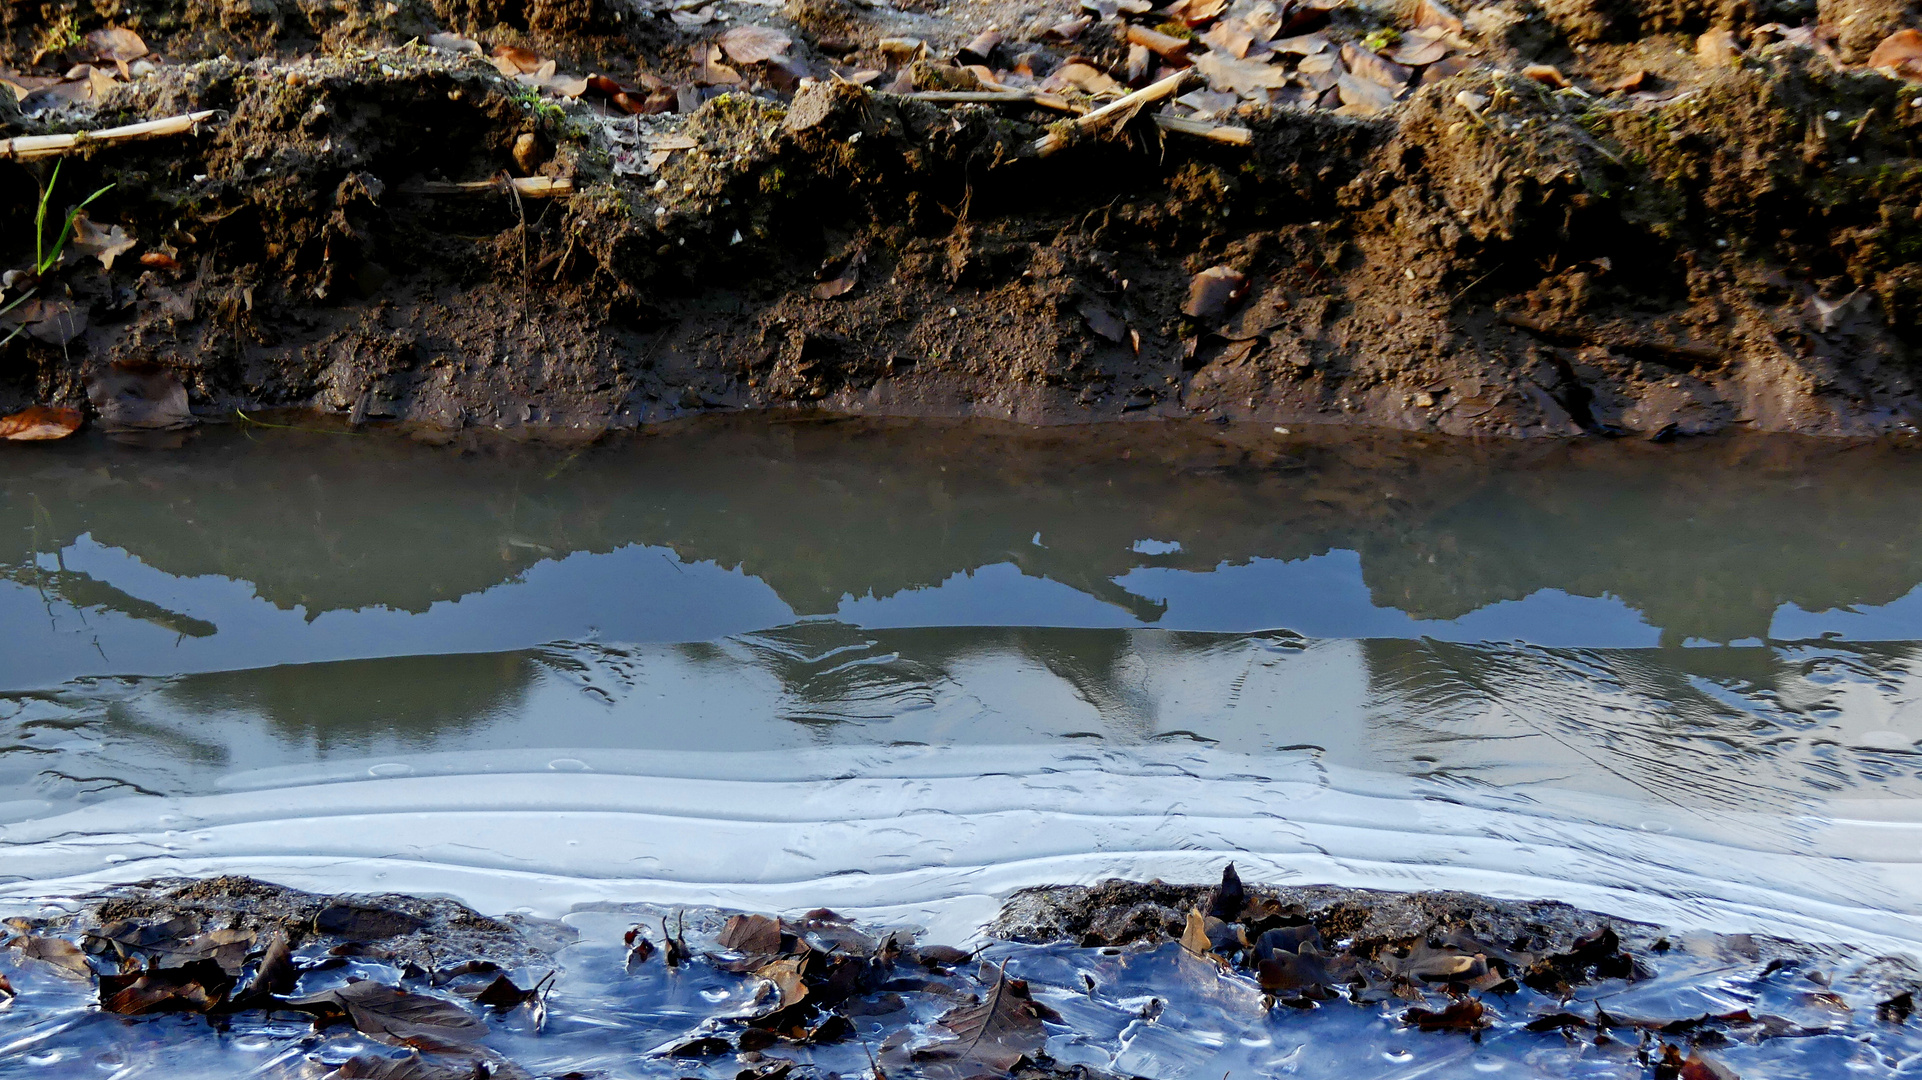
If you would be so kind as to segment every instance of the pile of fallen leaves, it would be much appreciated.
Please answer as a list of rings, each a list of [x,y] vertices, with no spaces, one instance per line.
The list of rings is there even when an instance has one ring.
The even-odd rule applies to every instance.
[[[894,1013],[904,1009],[903,994],[923,994],[957,1002],[935,1021],[933,1032],[917,1037],[905,1026],[881,1045],[879,1064],[909,1066],[924,1074],[962,1076],[1006,1072],[1041,1059],[1046,1023],[1062,1021],[1052,1009],[1032,998],[1026,983],[989,964],[967,972],[973,954],[945,946],[917,946],[907,934],[869,935],[829,910],[819,909],[791,921],[760,914],[735,915],[728,920],[715,942],[725,952],[703,958],[718,969],[759,978],[762,987],[754,1011],[663,1049],[668,1056],[706,1058],[733,1052],[752,1053],[778,1045],[803,1046],[842,1041],[855,1033],[851,1017]],[[693,961],[679,934],[667,937],[664,962],[675,965]],[[629,933],[630,963],[643,962],[656,950],[638,930]]]
[[[1337,1000],[1374,1007],[1401,1002],[1400,1021],[1412,1029],[1463,1033],[1475,1038],[1504,1019],[1497,1002],[1526,988],[1561,1001],[1561,1009],[1512,1020],[1529,1031],[1592,1039],[1597,1043],[1627,1040],[1656,1077],[1674,1080],[1731,1080],[1736,1074],[1698,1049],[1726,1044],[1731,1036],[1747,1041],[1828,1034],[1829,1028],[1804,1026],[1779,1016],[1741,1011],[1662,1019],[1615,1014],[1597,1000],[1578,1007],[1573,1001],[1578,989],[1600,980],[1638,981],[1652,977],[1645,964],[1627,951],[1615,929],[1604,924],[1560,948],[1534,935],[1511,941],[1490,940],[1461,927],[1427,938],[1384,942],[1326,941],[1303,909],[1247,893],[1231,863],[1206,907],[1191,908],[1179,940],[1184,950],[1219,966],[1228,977],[1253,978],[1272,1007],[1312,1008]],[[1913,1009],[1912,995],[1906,992],[1877,1005],[1879,1020],[1903,1024]],[[1671,1037],[1698,1048],[1686,1055]]]
[[[77,942],[33,933],[26,922],[9,921],[19,933],[5,943],[22,957],[48,966],[67,978],[93,981],[101,1010],[128,1017],[167,1013],[199,1014],[217,1022],[245,1011],[308,1015],[317,1031],[342,1024],[402,1052],[398,1055],[363,1053],[336,1070],[334,1077],[409,1077],[415,1080],[528,1078],[528,1072],[478,1043],[489,1027],[466,1002],[371,980],[354,980],[313,994],[294,994],[301,974],[344,967],[352,957],[384,958],[378,940],[419,929],[421,921],[401,911],[337,903],[321,910],[306,931],[344,940],[320,954],[297,958],[286,931],[265,935],[234,927],[208,927],[191,915],[113,922],[85,932]],[[468,961],[438,972],[409,971],[431,987],[445,987],[474,1006],[501,1011],[524,1007],[532,1011],[537,1029],[544,1020],[546,981],[524,990],[490,961]],[[13,989],[0,978],[0,995],[12,995]]]
[[[0,71],[0,86],[13,93],[21,110],[29,114],[72,105],[97,103],[108,97],[118,85],[127,83],[153,70],[163,60],[154,54],[141,36],[131,29],[110,26],[73,39],[71,47],[58,52],[44,47],[31,58],[30,66],[39,67],[51,60],[73,61],[57,74]]]

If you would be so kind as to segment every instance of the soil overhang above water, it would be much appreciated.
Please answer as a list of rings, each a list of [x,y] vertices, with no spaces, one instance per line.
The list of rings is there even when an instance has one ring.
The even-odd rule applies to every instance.
[[[129,6],[113,23],[47,8],[15,13],[1,58],[23,97],[11,133],[73,132],[210,111],[190,131],[89,148],[64,160],[51,213],[110,183],[62,260],[39,277],[15,275],[4,402],[82,405],[105,427],[153,428],[274,407],[423,424],[603,431],[711,409],[790,408],[891,415],[982,415],[1036,422],[1192,415],[1519,436],[1690,435],[1737,427],[1851,436],[1910,431],[1922,176],[1914,140],[1921,107],[1888,35],[1912,21],[1899,4],[1536,5],[1194,4],[1152,13],[1127,4],[957,5],[937,10],[812,0],[786,7],[539,3],[502,9],[368,1],[324,18],[292,4],[221,13],[162,4]],[[41,160],[6,170],[9,259],[28,268]],[[1072,114],[1188,71],[1188,80],[1125,123],[1077,126]]]

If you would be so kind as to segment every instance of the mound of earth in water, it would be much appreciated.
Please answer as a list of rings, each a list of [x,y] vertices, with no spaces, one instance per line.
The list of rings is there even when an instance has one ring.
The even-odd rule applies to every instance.
[[[703,410],[802,407],[849,413],[992,416],[1039,422],[1187,415],[1527,436],[1700,434],[1735,427],[1842,435],[1909,432],[1920,409],[1912,368],[1922,302],[1922,108],[1922,16],[1900,0],[1502,0],[1454,8],[1436,0],[959,0],[946,6],[878,0],[527,0],[259,0],[243,5],[150,0],[90,8],[48,1],[8,6],[0,49],[4,134],[39,137],[190,116],[149,137],[84,139],[57,160],[44,139],[13,144],[0,183],[9,341],[0,354],[0,406],[73,405],[110,430],[177,428],[243,410],[320,410],[434,430],[500,426],[591,433]],[[62,211],[104,187],[61,245]]]

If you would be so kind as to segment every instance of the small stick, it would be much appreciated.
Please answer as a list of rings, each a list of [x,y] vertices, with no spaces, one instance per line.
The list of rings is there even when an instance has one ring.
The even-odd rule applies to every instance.
[[[107,129],[58,135],[22,136],[0,141],[0,159],[27,160],[62,155],[97,144],[111,144],[150,137],[184,133],[215,116],[215,111],[207,110]]]
[[[568,178],[534,177],[507,178],[504,185],[522,198],[560,197],[571,194],[574,189],[572,180]],[[504,186],[501,179],[464,182],[425,182],[412,189],[422,194],[445,195],[479,194],[502,191]]]
[[[1002,103],[1015,104],[1035,102],[1035,92],[1023,90],[1008,91],[935,91],[917,92],[901,95],[909,99],[942,104],[960,104],[971,103],[994,104]]]
[[[1126,33],[1126,39],[1129,43],[1142,45],[1163,58],[1173,61],[1186,62],[1189,43],[1186,39],[1162,33],[1143,26],[1130,24]]]
[[[1079,115],[1085,113],[1087,109],[1056,95],[1030,90],[1007,91],[939,91],[917,92],[901,95],[907,98],[939,104],[1031,104]]]
[[[1130,114],[1144,106],[1171,96],[1179,91],[1182,86],[1193,74],[1192,69],[1184,69],[1143,89],[1131,93],[1108,105],[1088,113],[1067,124],[1077,131],[1085,131],[1121,114]],[[1037,156],[1049,156],[1067,144],[1067,138],[1059,132],[1051,131],[1032,145]]]
[[[1165,131],[1187,135],[1226,145],[1247,146],[1252,143],[1252,131],[1247,128],[1216,124],[1191,118],[1174,116],[1164,113],[1157,113],[1152,116],[1153,121]]]

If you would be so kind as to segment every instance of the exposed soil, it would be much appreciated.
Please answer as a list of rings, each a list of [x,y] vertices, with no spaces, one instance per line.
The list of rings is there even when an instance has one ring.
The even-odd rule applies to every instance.
[[[11,920],[12,929],[28,933],[99,939],[89,950],[99,956],[114,953],[114,942],[121,942],[120,952],[152,950],[164,942],[179,952],[175,939],[188,940],[206,930],[243,931],[263,945],[278,933],[294,944],[330,949],[335,956],[377,956],[424,972],[480,958],[507,967],[545,961],[572,936],[562,925],[484,916],[453,900],[390,894],[374,896],[328,896],[312,894],[245,877],[231,875],[201,879],[159,879],[113,888],[85,899],[73,915],[41,920]],[[132,933],[134,927],[158,927],[165,932]]]
[[[1901,0],[1502,0],[1461,9],[1445,62],[1414,68],[1394,100],[1314,86],[1305,66],[1271,91],[1202,94],[1215,122],[1250,131],[1246,147],[1161,133],[1146,115],[1038,157],[1032,144],[1066,128],[1046,106],[933,102],[890,91],[967,88],[974,69],[947,64],[990,23],[1005,36],[979,70],[1058,75],[1076,60],[1124,90],[1156,79],[1127,48],[1129,12],[1100,2],[1072,43],[1044,40],[1079,11],[1070,0],[959,0],[944,7],[795,0],[786,8],[729,0],[699,11],[615,0],[258,0],[246,5],[140,0],[111,9],[55,0],[7,7],[0,62],[28,93],[10,133],[80,130],[211,109],[198,132],[91,149],[64,161],[51,213],[110,182],[89,217],[138,241],[110,266],[77,247],[7,316],[27,329],[0,352],[0,405],[83,405],[112,427],[186,422],[154,402],[176,378],[201,419],[264,408],[315,409],[438,427],[623,428],[699,410],[798,407],[867,414],[983,415],[1038,422],[1191,415],[1523,436],[1690,435],[1737,427],[1842,435],[1911,432],[1922,407],[1912,371],[1922,302],[1922,88],[1863,63],[1880,40],[1919,19]],[[1359,70],[1445,9],[1356,0],[1329,8],[1283,5]],[[1,168],[0,262],[31,267],[40,161]],[[783,58],[720,70],[704,51],[719,32],[754,23],[793,38]],[[572,181],[564,197],[428,193],[423,186],[506,174]],[[558,72],[508,78],[458,37],[556,62]],[[122,73],[88,33],[130,27],[152,51]],[[1246,279],[1224,303],[1190,303],[1193,275],[1219,265]],[[587,72],[604,72],[649,114],[631,115],[606,93],[553,88]],[[1133,25],[1183,30],[1151,12]]]

